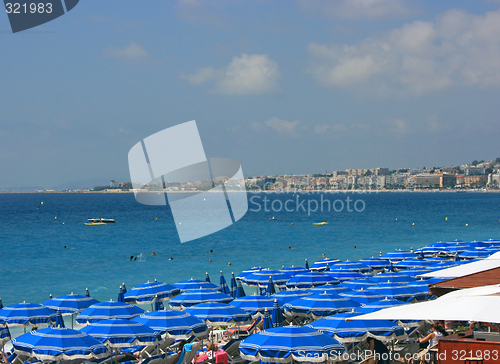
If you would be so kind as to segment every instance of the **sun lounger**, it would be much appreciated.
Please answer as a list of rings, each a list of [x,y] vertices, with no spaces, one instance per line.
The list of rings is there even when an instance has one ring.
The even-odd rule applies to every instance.
[[[233,336],[244,337],[250,336],[257,329],[260,322],[261,322],[261,318],[259,315],[251,325],[243,326],[237,326],[230,329],[224,332],[224,336],[228,338]]]

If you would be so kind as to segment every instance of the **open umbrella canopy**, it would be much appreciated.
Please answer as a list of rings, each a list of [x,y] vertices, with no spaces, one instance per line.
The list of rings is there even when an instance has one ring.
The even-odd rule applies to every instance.
[[[294,361],[319,363],[329,361],[340,361],[345,348],[336,340],[312,328],[301,326],[286,326],[268,329],[255,334],[243,340],[239,346],[242,358],[253,362],[257,361],[279,363],[290,363]]]
[[[464,252],[466,251],[470,249],[471,248],[467,245],[450,245],[446,248],[449,252],[458,253]]]
[[[326,270],[336,263],[342,262],[340,260],[336,259],[329,259],[327,258],[322,260],[318,261],[311,265],[309,269],[312,271],[321,272]]]
[[[93,337],[105,345],[112,347],[126,347],[138,345],[146,345],[155,344],[161,340],[160,333],[138,322],[127,320],[106,320],[92,323],[82,328],[81,331]]]
[[[294,300],[300,297],[309,295],[313,294],[312,292],[301,290],[288,290],[286,291],[281,291],[276,293],[271,296],[271,298],[276,299],[280,305],[284,305],[283,304]]]
[[[312,292],[313,294],[318,293],[322,293],[326,292],[329,294],[338,294],[342,292],[347,292],[352,290],[348,288],[342,283],[338,285],[329,284],[318,286],[310,288],[304,292]]]
[[[176,287],[162,282],[158,282],[148,282],[144,284],[134,287],[126,292],[124,295],[125,302],[142,304],[151,303],[156,299],[161,301],[166,300],[178,294],[181,291]]]
[[[406,283],[410,282],[414,280],[412,277],[405,275],[401,273],[394,273],[388,272],[390,273],[384,273],[372,276],[373,277],[369,278],[369,282],[374,283]]]
[[[393,262],[400,261],[406,259],[415,258],[416,254],[412,252],[408,251],[398,250],[396,250],[385,254],[379,258],[389,260]]]
[[[299,298],[288,303],[284,304],[285,316],[290,317],[311,317],[313,318],[322,317],[348,311],[360,306],[360,304],[349,298],[334,294],[320,293]]]
[[[241,272],[236,278],[236,280],[240,281],[249,274],[256,271],[262,270],[262,268],[258,267],[253,267],[251,268],[250,268]]]
[[[424,257],[438,255],[450,256],[451,255],[455,253],[453,252],[447,248],[443,247],[436,247],[428,246],[415,250],[415,254],[421,256],[423,255]]]
[[[22,303],[4,307],[0,311],[0,321],[10,326],[23,326],[32,325],[34,326],[42,324],[49,324],[55,321],[56,312],[49,308],[40,304],[28,303]]]
[[[71,329],[61,328],[46,328],[37,330],[31,331],[12,340],[14,350],[18,353],[28,354],[34,358],[45,361],[56,361],[82,359],[97,359],[109,356],[108,349],[102,343],[83,332]]]
[[[479,249],[471,249],[473,250],[468,250],[459,254],[458,256],[461,260],[462,259],[470,260],[478,258],[484,258],[489,256],[493,253],[490,251]]]
[[[142,314],[146,311],[136,306],[122,302],[102,302],[94,304],[87,308],[76,317],[76,321],[81,324],[87,324],[100,321],[113,319],[118,320],[130,319]]]
[[[279,271],[284,273],[292,277],[294,277],[296,274],[301,273],[309,272],[309,270],[305,268],[292,266],[286,268],[284,267],[281,269]]]
[[[341,286],[346,287],[351,290],[358,290],[365,289],[369,287],[374,284],[376,283],[370,281],[366,278],[363,279],[358,279],[348,280],[341,283]]]
[[[208,333],[209,329],[205,323],[201,320],[184,311],[183,312],[175,311],[167,311],[155,311],[143,314],[139,317],[135,317],[132,321],[138,322],[169,337],[176,339],[187,339],[193,336],[198,338],[205,337]]]
[[[336,263],[332,266],[330,266],[330,269],[334,270],[338,270],[339,269],[352,271],[359,272],[368,272],[370,269],[370,267],[360,262],[344,261],[346,262],[340,262]]]
[[[432,261],[428,261],[424,259],[418,259],[414,258],[412,259],[407,259],[394,263],[393,266],[395,268],[402,269],[420,267],[427,267],[435,263]]]
[[[377,311],[385,308],[394,307],[402,305],[409,304],[410,303],[387,297],[382,300],[377,301],[369,303],[355,309],[355,312],[359,314],[363,314]]]
[[[82,312],[85,309],[91,305],[100,302],[95,299],[86,296],[70,293],[72,294],[57,297],[47,300],[41,304],[51,309],[55,310],[59,309],[63,315],[68,315]]]
[[[183,281],[176,283],[173,284],[173,286],[179,289],[183,292],[190,290],[204,289],[208,289],[217,290],[219,287],[214,284],[210,282],[200,280],[196,280],[191,278],[191,279]]]
[[[262,315],[266,309],[270,311],[272,310],[274,299],[271,297],[263,296],[259,296],[253,295],[255,296],[249,296],[238,298],[231,302],[231,306],[232,305],[245,311],[251,315],[254,316],[258,315]]]
[[[394,283],[390,282],[386,283],[380,283],[366,289],[382,297],[389,297],[401,299],[407,299],[419,296],[426,295],[421,290],[415,287],[408,286],[408,283]]]
[[[360,304],[366,304],[377,301],[384,298],[384,296],[362,289],[361,290],[348,292],[339,293],[340,296],[348,298]]]
[[[208,326],[228,326],[234,324],[242,325],[252,323],[252,318],[248,313],[241,309],[229,304],[213,302],[209,302],[192,306],[183,311],[192,315],[204,321]]]
[[[343,282],[347,280],[356,279],[361,279],[366,278],[366,275],[362,274],[362,273],[346,270],[341,270],[333,269],[329,271],[327,271],[324,273],[337,280],[341,282]]]
[[[370,257],[372,258],[367,258],[359,260],[359,262],[367,266],[371,269],[382,269],[387,268],[390,266],[390,262],[389,262],[385,259]]]
[[[179,295],[172,299],[171,299],[169,303],[172,308],[176,309],[180,309],[184,307],[190,307],[197,304],[209,302],[213,302],[230,303],[233,299],[232,297],[226,294],[210,289],[195,289],[191,290],[185,291]]]
[[[279,287],[285,286],[286,282],[291,278],[289,275],[279,271],[271,270],[261,270],[259,271],[254,271],[248,274],[242,278],[242,282],[249,286],[253,286],[263,288],[267,288],[269,280],[271,276],[273,283]]]
[[[433,269],[417,268],[408,268],[410,269],[406,269],[399,272],[402,274],[404,274],[412,278],[414,278],[419,275],[420,275],[433,271]]]
[[[360,342],[364,340],[368,337],[373,337],[382,341],[386,341],[396,339],[402,339],[406,338],[404,328],[388,320],[370,320],[346,321],[346,319],[359,315],[350,311],[349,313],[343,313],[322,318],[309,324],[308,326],[333,337],[342,343]]]
[[[310,288],[315,286],[319,286],[327,284],[335,284],[339,283],[339,281],[324,273],[312,272],[305,272],[303,273],[298,273],[287,282],[286,285],[288,289],[305,289]]]

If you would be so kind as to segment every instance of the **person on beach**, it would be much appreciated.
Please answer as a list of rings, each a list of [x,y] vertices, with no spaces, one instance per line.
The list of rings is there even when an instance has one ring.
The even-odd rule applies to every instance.
[[[9,363],[9,362],[4,353],[2,352],[4,351],[0,351],[0,363],[10,364]]]
[[[390,362],[389,358],[390,358],[388,349],[381,341],[376,339],[372,337],[368,337],[367,340],[368,345],[369,343],[369,349],[368,349],[373,356],[376,361],[377,364],[390,364]]]

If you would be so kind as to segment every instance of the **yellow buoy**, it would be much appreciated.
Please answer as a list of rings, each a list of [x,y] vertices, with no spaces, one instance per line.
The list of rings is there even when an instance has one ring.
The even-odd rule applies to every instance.
[[[396,222],[398,220],[396,217]]]
[[[158,220],[158,218],[154,219],[157,220]]]
[[[45,203],[42,201],[41,204],[42,205]]]
[[[57,216],[54,218],[57,219]]]
[[[448,220],[448,217],[446,217],[445,220]]]
[[[464,226],[468,226],[468,222],[467,224]]]
[[[416,225],[414,224],[416,223],[412,223],[412,226]]]

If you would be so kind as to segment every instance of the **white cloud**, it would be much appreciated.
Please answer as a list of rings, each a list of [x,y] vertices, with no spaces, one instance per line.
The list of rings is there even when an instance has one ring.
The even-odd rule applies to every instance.
[[[308,72],[320,83],[326,86],[349,87],[358,87],[370,92],[374,90],[385,93],[406,91],[416,95],[432,90],[440,90],[455,85],[500,86],[500,11],[490,12],[483,15],[475,15],[459,10],[450,10],[440,17],[431,22],[415,21],[376,37],[372,37],[350,45],[333,44],[329,45],[310,43],[307,49],[312,58]]]
[[[250,55],[242,53],[241,57],[234,57],[231,62],[227,67],[220,69],[216,69],[211,66],[199,69],[195,74],[181,74],[180,78],[188,80],[191,84],[196,85],[207,82],[213,82],[213,91],[218,93],[230,95],[239,94],[263,94],[277,91],[279,89],[277,81],[280,75],[277,63],[272,60],[265,54],[254,54]]]
[[[299,121],[288,121],[280,119],[276,117],[273,117],[265,122],[266,125],[274,130],[278,133],[278,135],[292,136],[294,137],[298,136],[296,129],[299,123]]]
[[[299,0],[299,5],[305,10],[323,14],[330,17],[343,18],[380,18],[395,17],[409,14],[412,9],[411,3],[406,0],[313,0]]]
[[[316,134],[323,134],[327,132],[330,128],[330,126],[325,124],[320,124],[322,125],[317,125],[313,127],[313,132]]]
[[[150,56],[149,52],[148,52],[138,44],[132,41],[127,47],[121,48],[111,48],[106,51],[105,55],[109,57],[117,58],[129,60],[144,60],[149,58]]]

